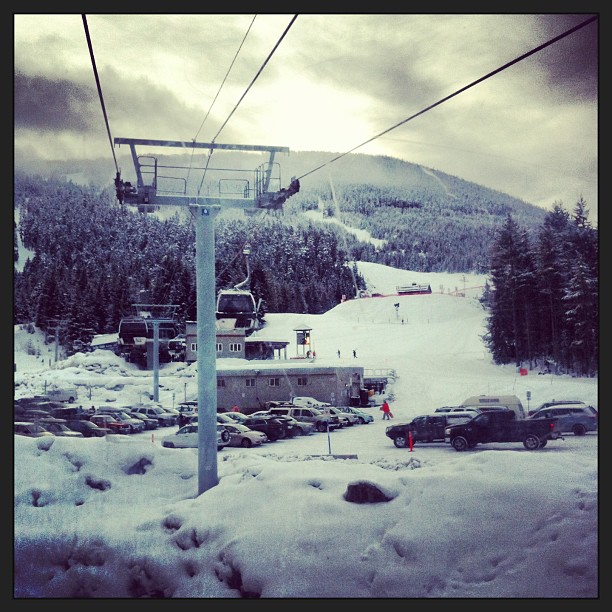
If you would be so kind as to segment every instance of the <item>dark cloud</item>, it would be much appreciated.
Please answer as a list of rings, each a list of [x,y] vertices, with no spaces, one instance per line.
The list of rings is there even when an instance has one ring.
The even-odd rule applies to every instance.
[[[28,76],[18,71],[14,75],[14,121],[16,129],[24,129],[39,130],[43,132],[63,131],[70,132],[86,132],[91,128],[95,115],[95,105],[99,103],[93,89],[85,87],[74,81],[63,79],[50,79],[39,76]]]
[[[596,20],[551,45],[537,54],[538,66],[544,82],[543,86],[551,89],[563,100],[594,102],[598,99],[598,77],[599,67],[598,36],[599,24]],[[569,15],[542,15],[534,27],[543,41],[550,40],[575,27],[591,18],[593,14]]]

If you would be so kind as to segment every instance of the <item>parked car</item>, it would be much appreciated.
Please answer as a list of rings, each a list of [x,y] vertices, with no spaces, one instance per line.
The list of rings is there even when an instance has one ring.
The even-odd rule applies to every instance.
[[[27,422],[16,421],[14,424],[14,434],[30,437],[35,437],[54,436],[54,434],[50,432],[45,428],[39,424],[35,424],[31,422]]]
[[[251,429],[265,433],[269,440],[270,441],[275,441],[284,437],[285,437],[285,427],[281,422],[270,416],[250,416],[242,423],[246,426]]]
[[[107,428],[112,434],[124,434],[126,435],[130,433],[130,428],[129,424],[118,421],[112,415],[106,414],[94,414],[89,417],[89,420],[100,427]]]
[[[572,433],[577,436],[581,436],[590,431],[598,431],[598,411],[590,405],[566,404],[564,405],[556,405],[540,409],[534,414],[528,417],[528,420],[532,420],[557,417],[558,421],[558,429],[563,433]]]
[[[479,414],[480,410],[474,407],[460,406],[446,406],[440,407],[435,409],[434,413],[462,412],[460,413],[471,412],[475,416]]]
[[[39,419],[43,418],[47,418],[51,415],[46,410],[38,409],[28,409],[15,415],[15,420],[26,422],[32,422],[36,423]]]
[[[93,407],[89,408],[85,408],[81,405],[75,406],[69,406],[61,405],[61,407],[56,407],[50,410],[50,416],[57,418],[68,420],[77,419],[88,419],[91,414],[95,413],[95,409]]]
[[[162,439],[162,446],[168,448],[199,448],[198,423],[191,423],[180,428],[174,433]],[[217,451],[230,444],[230,434],[223,425],[217,424]]]
[[[528,416],[531,416],[540,410],[544,408],[560,405],[569,405],[584,406],[588,405],[583,401],[579,400],[553,400],[544,402],[534,409],[528,411]]]
[[[356,416],[358,424],[366,424],[370,423],[374,421],[373,415],[369,413],[358,408],[352,407],[343,407],[342,410],[344,412],[351,413]]]
[[[127,413],[129,416],[137,419],[142,421],[145,426],[145,430],[153,430],[159,428],[159,421],[148,416],[144,414],[135,412],[136,413],[128,412]]]
[[[287,415],[273,415],[268,413],[264,418],[268,417],[277,421],[281,423],[284,429],[284,433],[283,438],[289,438],[301,435],[300,430],[296,427],[295,423],[295,419]]]
[[[267,435],[260,431],[253,430],[242,424],[236,422],[233,424],[228,424],[224,425],[225,429],[229,432],[230,438],[229,446],[249,448],[253,446],[257,446],[268,441]]]
[[[134,405],[129,412],[137,412],[141,414],[144,414],[149,417],[157,419],[160,427],[165,427],[175,425],[178,421],[176,415],[168,413],[159,406],[149,405]]]
[[[330,414],[326,414],[314,408],[300,407],[286,403],[278,403],[275,407],[270,403],[265,404],[270,406],[269,410],[272,415],[282,414],[291,416],[297,420],[313,423],[317,431],[322,432],[326,432],[328,427],[332,431],[341,427],[340,421],[337,415]]]
[[[77,438],[84,438],[83,433],[70,429],[67,425],[67,421],[60,419],[56,419],[52,417],[48,417],[39,420],[39,423],[47,430],[57,436]]]
[[[96,414],[108,414],[114,417],[118,421],[125,423],[129,426],[130,433],[139,433],[145,431],[145,426],[144,422],[130,415],[120,408],[112,406],[101,406],[96,410]]]
[[[231,412],[221,413],[231,418],[234,422],[243,423],[245,419],[247,419],[249,415],[244,414],[240,412],[233,411],[229,411]]]
[[[229,413],[217,413],[216,416],[217,422],[221,424],[232,424],[236,422],[235,420],[229,417]]]
[[[105,427],[101,427],[90,421],[85,419],[73,419],[66,422],[67,427],[75,431],[82,433],[84,437],[103,437],[108,434],[112,433],[110,429]]]
[[[294,427],[295,435],[299,435],[303,436],[305,435],[309,435],[316,432],[316,428],[314,424],[309,422],[303,421],[299,421],[293,417],[289,416],[283,417],[288,420]]]
[[[322,411],[329,410],[333,414],[337,414],[340,419],[346,419],[346,426],[352,426],[360,423],[359,419],[356,414],[352,412],[347,410],[343,407],[326,407],[322,409]]]
[[[194,403],[190,402],[186,402],[179,404],[178,409],[179,414],[178,419],[178,423],[179,427],[181,427],[189,422],[192,416],[196,416],[198,411],[197,406],[197,402]]]
[[[338,409],[334,407],[328,406],[329,407],[322,408],[321,411],[324,414],[329,414],[337,417],[341,428],[342,428],[354,425],[352,419],[349,419],[348,415],[341,413]]]

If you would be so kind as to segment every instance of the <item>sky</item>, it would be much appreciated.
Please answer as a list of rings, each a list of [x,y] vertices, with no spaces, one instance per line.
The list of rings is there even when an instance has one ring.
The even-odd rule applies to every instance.
[[[266,333],[289,340],[288,355],[295,354],[295,322],[308,323],[317,354],[317,365],[354,365],[397,372],[384,393],[373,396],[374,423],[270,443],[251,449],[224,447],[217,455],[218,484],[198,495],[198,450],[163,448],[162,437],[174,435],[176,426],[127,436],[79,439],[14,437],[13,598],[185,598],[342,599],[346,598],[495,599],[599,599],[598,433],[552,441],[543,449],[528,452],[521,443],[480,445],[461,454],[445,443],[415,444],[412,450],[396,448],[385,432],[387,426],[433,412],[436,407],[459,404],[469,396],[492,393],[518,395],[527,410],[553,399],[580,399],[598,408],[598,379],[538,373],[537,369],[522,377],[515,365],[495,366],[483,344],[486,315],[478,300],[485,277],[466,274],[418,273],[365,262],[357,263],[371,293],[392,294],[398,284],[429,282],[432,295],[378,297],[349,300],[320,315],[281,313],[266,315]],[[145,400],[153,389],[153,375],[102,349],[55,360],[54,344],[45,345],[41,336],[14,326],[15,398],[40,394],[52,387],[76,386],[82,405],[127,404]],[[158,400],[167,407],[197,396],[197,364],[171,363],[160,367]],[[358,504],[344,500],[349,485],[365,482],[380,488],[390,501]],[[395,418],[388,424],[377,407],[387,398]],[[217,370],[237,365],[235,358],[217,361]]]
[[[330,151],[329,160],[348,152],[392,156],[477,183],[550,210],[556,201],[571,209],[582,196],[596,222],[598,206],[598,24],[597,20],[471,87],[480,79],[593,17],[596,13],[466,14],[94,14],[85,17],[109,125],[107,130],[81,14],[18,14],[14,14],[14,145],[16,155],[41,154],[45,159],[120,158],[128,149],[112,149],[108,136],[290,147],[291,151]]]

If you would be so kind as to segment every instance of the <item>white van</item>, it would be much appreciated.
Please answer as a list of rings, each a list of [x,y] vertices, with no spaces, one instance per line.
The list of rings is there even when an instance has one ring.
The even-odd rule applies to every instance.
[[[467,407],[482,408],[505,407],[515,412],[517,419],[525,419],[525,410],[519,398],[515,395],[480,395],[478,396],[471,396],[462,402],[462,406]]]
[[[63,388],[59,389],[48,390],[46,394],[50,400],[55,401],[63,402],[74,403],[78,397],[77,393],[76,388]]]

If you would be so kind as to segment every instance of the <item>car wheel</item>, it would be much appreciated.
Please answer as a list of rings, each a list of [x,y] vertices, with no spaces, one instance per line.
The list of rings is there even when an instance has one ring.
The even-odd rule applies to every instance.
[[[460,452],[465,451],[469,446],[468,442],[466,438],[462,436],[458,436],[453,439],[452,444],[453,447],[456,451]]]
[[[325,422],[320,422],[316,424],[317,431],[321,432],[325,432],[327,428],[327,426]]]
[[[405,448],[407,445],[407,440],[406,436],[402,435],[398,435],[393,439],[394,445],[398,448]]]
[[[163,447],[170,448],[175,448],[174,443],[170,442],[163,442],[162,445]]]
[[[540,448],[540,441],[539,437],[534,434],[528,434],[523,441],[524,447],[528,450],[535,450]]]
[[[245,448],[249,448],[252,446],[252,442],[248,438],[244,438],[241,442],[241,446]]]
[[[223,430],[221,433],[221,438],[223,441],[224,442],[228,443],[230,439],[230,435],[228,431],[227,430]]]
[[[580,424],[575,424],[572,429],[574,435],[578,436],[582,436],[586,434],[586,429],[584,425]]]
[[[547,439],[541,439],[539,448],[541,448],[545,447],[548,441]]]

